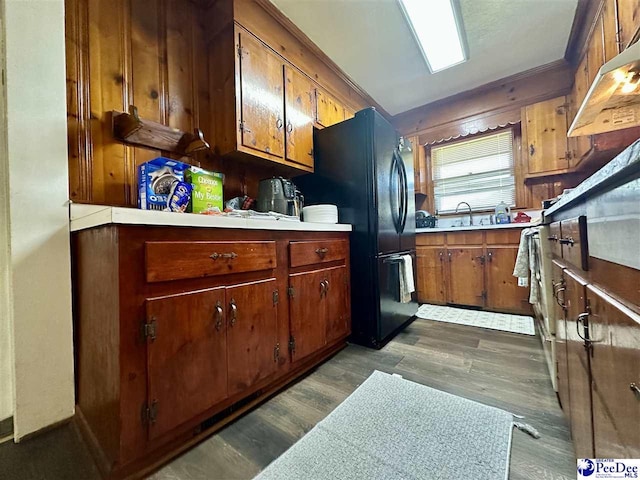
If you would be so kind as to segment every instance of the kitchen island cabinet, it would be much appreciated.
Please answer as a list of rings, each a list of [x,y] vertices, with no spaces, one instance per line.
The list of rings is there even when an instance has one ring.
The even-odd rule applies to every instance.
[[[74,287],[78,397],[78,418],[84,435],[103,474],[113,479],[142,473],[198,441],[342,348],[350,331],[349,273],[349,226],[225,218],[73,204],[71,225],[73,233]],[[313,250],[314,257],[296,255],[300,247]]]

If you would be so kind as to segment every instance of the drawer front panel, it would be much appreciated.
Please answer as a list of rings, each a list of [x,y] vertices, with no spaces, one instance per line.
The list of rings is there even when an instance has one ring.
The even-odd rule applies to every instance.
[[[290,267],[296,267],[331,262],[346,259],[349,254],[348,240],[326,240],[324,241],[312,241],[290,242]]]
[[[447,245],[483,245],[483,231],[466,231],[464,232],[455,232],[447,233]]]
[[[588,270],[588,248],[587,243],[586,220],[586,216],[581,216],[576,218],[561,221],[561,236],[558,243],[561,245],[563,259],[569,263],[583,270]]]
[[[416,245],[431,246],[441,246],[445,244],[445,235],[440,233],[418,233],[416,236]]]
[[[509,229],[486,230],[486,245],[519,245],[522,229],[516,228]]]
[[[156,282],[212,276],[273,269],[277,267],[276,252],[276,242],[272,241],[254,242],[212,242],[205,241],[197,242],[165,242],[145,242],[145,248],[146,278],[148,282]]]
[[[559,222],[554,222],[549,225],[549,235],[548,237],[549,241],[551,250],[554,256],[560,258],[562,257],[562,251],[560,242],[561,234],[561,222],[557,221]]]

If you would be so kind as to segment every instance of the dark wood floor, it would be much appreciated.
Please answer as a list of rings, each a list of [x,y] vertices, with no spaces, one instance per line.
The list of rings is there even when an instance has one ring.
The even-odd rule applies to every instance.
[[[525,420],[539,430],[541,438],[537,440],[515,429],[511,455],[510,479],[574,479],[576,474],[574,454],[566,422],[559,407],[551,385],[538,338],[457,325],[417,320],[379,352],[351,345],[298,382],[175,460],[153,475],[153,480],[229,479],[250,479],[286,450],[328,414],[351,393],[375,370],[400,374],[407,379],[525,416]]]

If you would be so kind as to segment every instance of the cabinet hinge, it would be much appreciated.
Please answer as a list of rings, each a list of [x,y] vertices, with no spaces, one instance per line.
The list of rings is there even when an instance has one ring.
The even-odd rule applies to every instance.
[[[153,342],[156,338],[157,332],[157,323],[155,319],[155,317],[152,317],[150,322],[146,323],[143,323],[142,329],[142,333],[144,338],[150,338]]]
[[[290,298],[294,298],[295,291],[294,287],[290,286],[289,288],[288,286],[288,295]]]
[[[295,352],[295,338],[294,336],[290,336],[289,345],[289,350],[291,354],[294,354]]]
[[[279,300],[279,293],[277,290],[273,292],[273,304],[274,306],[278,304]]]
[[[143,425],[148,425],[156,423],[158,412],[158,401],[154,399],[151,403],[151,406],[146,403],[143,404],[141,413],[142,421]]]
[[[277,343],[274,348],[274,362],[278,362],[280,354],[280,348],[279,343]]]
[[[240,59],[242,59],[244,55],[243,47],[239,46],[237,48],[237,54]]]
[[[487,298],[487,291],[485,291],[487,290],[483,291],[481,295],[484,300],[488,299]]]

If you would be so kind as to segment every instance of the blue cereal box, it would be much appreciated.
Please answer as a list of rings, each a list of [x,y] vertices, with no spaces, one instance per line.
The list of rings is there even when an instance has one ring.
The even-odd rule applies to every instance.
[[[163,157],[159,157],[142,164],[138,168],[138,206],[140,209],[153,210],[166,210],[168,207],[168,200],[174,186],[178,182],[184,181],[184,172],[190,165],[182,162]]]

